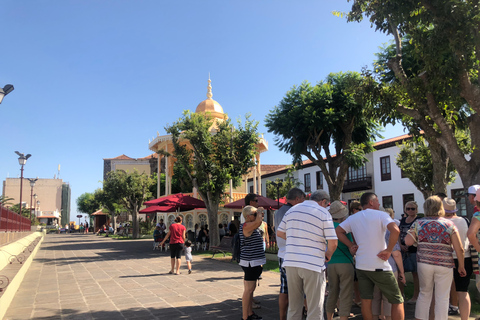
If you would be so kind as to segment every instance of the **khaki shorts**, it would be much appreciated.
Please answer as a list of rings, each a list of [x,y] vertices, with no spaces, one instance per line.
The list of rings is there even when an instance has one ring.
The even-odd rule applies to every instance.
[[[374,286],[376,285],[391,304],[399,304],[404,302],[402,295],[399,289],[397,281],[392,271],[368,271],[356,269],[357,273],[360,295],[362,299],[372,300],[373,298]]]

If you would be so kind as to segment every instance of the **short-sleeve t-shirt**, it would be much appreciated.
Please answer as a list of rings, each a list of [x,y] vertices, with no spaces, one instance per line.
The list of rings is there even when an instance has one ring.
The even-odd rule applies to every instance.
[[[358,246],[358,249],[356,253],[356,268],[361,270],[370,271],[374,271],[378,269],[385,271],[391,271],[392,269],[389,263],[379,258],[377,254],[386,249],[385,236],[388,224],[395,223],[388,214],[382,211],[371,209],[365,209],[349,217],[343,222],[339,226],[348,233],[351,232]]]
[[[169,226],[170,238],[170,244],[184,243],[183,232],[187,230],[186,229],[182,224],[176,223],[174,223]]]
[[[458,231],[454,223],[450,220],[440,217],[425,217],[415,221],[408,233],[417,241],[417,262],[433,265],[441,266],[449,268],[453,268],[454,264],[452,252],[453,252],[451,237],[454,233]]]

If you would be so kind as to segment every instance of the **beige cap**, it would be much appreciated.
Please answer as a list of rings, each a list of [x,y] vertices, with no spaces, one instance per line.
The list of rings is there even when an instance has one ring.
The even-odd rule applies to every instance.
[[[348,214],[348,209],[339,201],[337,200],[331,203],[329,211],[333,219],[340,219],[346,217]]]
[[[456,202],[454,199],[450,198],[444,198],[443,203],[444,208],[446,213],[454,213],[458,211],[458,210],[456,207]]]

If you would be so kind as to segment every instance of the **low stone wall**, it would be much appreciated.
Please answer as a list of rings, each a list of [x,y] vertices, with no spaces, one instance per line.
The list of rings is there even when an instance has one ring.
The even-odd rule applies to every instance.
[[[0,247],[4,246],[10,243],[14,242],[32,234],[35,231],[28,231],[26,232],[1,232],[0,235]]]
[[[26,249],[32,251],[22,263],[20,268],[8,285],[3,293],[0,297],[0,319],[3,319],[6,312],[15,294],[24,278],[25,275],[32,262],[34,257],[39,249],[45,234],[44,231],[31,232],[29,235],[7,245],[1,247],[0,251],[4,250],[3,254],[0,252],[0,272],[10,263],[9,258],[13,255],[22,255],[22,252]],[[39,241],[35,244],[31,244],[35,241]],[[4,253],[8,251],[8,255]]]

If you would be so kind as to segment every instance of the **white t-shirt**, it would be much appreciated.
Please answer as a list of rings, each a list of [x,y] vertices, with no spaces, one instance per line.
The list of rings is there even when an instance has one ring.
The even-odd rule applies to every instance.
[[[361,270],[370,271],[374,271],[377,269],[381,269],[385,271],[391,271],[392,269],[389,263],[377,257],[377,254],[386,249],[385,236],[387,225],[393,222],[394,224],[394,220],[390,218],[388,214],[382,211],[371,209],[365,209],[349,217],[338,226],[346,231],[346,233],[352,233],[358,246],[358,249],[356,253],[356,268]]]
[[[325,252],[327,249],[327,240],[336,240],[337,238],[330,213],[316,202],[311,200],[307,200],[302,203],[298,204],[287,211],[279,225],[278,230],[286,233],[286,249],[284,259],[283,266],[288,267],[297,267],[317,272],[321,272],[326,268],[325,263]]]
[[[464,249],[465,257],[466,258],[471,256],[469,248],[470,243],[468,238],[467,237],[468,225],[465,219],[461,217],[455,216],[449,219],[455,224],[456,228],[457,226],[459,236]],[[457,256],[455,251],[453,251],[453,258],[457,260]]]

